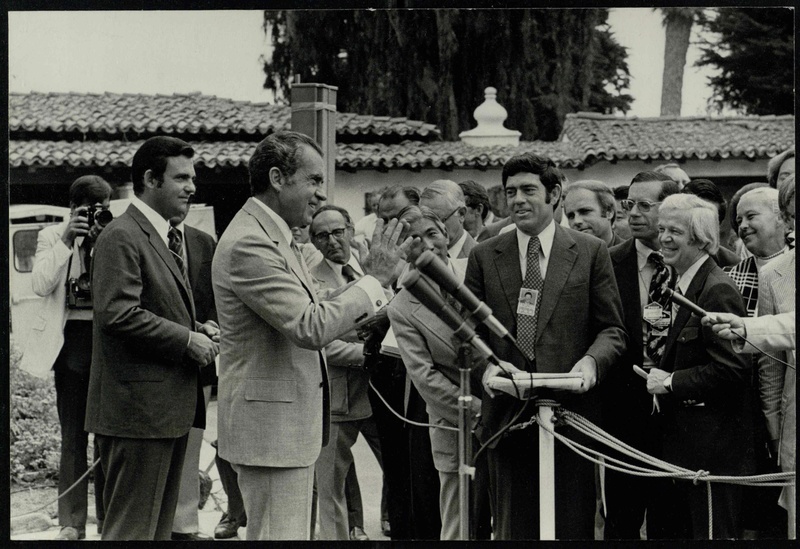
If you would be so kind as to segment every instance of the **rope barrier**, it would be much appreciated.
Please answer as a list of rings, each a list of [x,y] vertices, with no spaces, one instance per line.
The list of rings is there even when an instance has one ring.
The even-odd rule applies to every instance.
[[[55,504],[60,499],[70,492],[87,477],[90,472],[100,463],[99,457],[87,470],[87,471],[66,490],[55,499],[31,511],[11,516],[10,519],[15,519],[24,516],[31,515],[43,510],[51,505]]]

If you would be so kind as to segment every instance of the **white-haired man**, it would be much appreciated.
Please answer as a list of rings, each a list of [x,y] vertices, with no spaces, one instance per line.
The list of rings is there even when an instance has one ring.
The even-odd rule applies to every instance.
[[[436,180],[427,186],[420,195],[420,205],[430,208],[440,219],[444,224],[449,235],[448,254],[451,259],[466,259],[476,243],[474,239],[464,228],[464,222],[467,208],[463,191],[457,183],[449,180]]]

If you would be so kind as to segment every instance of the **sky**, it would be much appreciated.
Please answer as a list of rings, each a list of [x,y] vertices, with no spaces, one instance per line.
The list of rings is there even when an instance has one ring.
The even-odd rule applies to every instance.
[[[95,92],[166,94],[196,92],[220,97],[257,102],[272,102],[272,94],[263,88],[264,75],[259,57],[268,53],[269,43],[262,29],[262,11],[225,10],[221,11],[197,11],[9,12],[9,91],[14,92]],[[660,14],[649,8],[616,8],[611,10],[609,22],[618,41],[628,48],[628,62],[632,77],[629,92],[635,99],[628,116],[659,116],[663,61],[664,33]],[[692,66],[699,53],[693,45],[689,51],[684,82],[682,116],[703,115],[711,92],[706,83],[709,69],[697,69]]]

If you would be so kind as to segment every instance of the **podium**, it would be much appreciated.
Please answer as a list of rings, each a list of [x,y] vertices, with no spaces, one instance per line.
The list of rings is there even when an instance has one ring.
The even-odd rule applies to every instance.
[[[539,484],[540,540],[555,540],[555,492],[554,469],[554,438],[551,432],[545,429],[544,425],[550,426],[552,431],[553,417],[553,406],[544,403],[538,406],[537,421],[539,432]],[[541,388],[568,390],[574,390],[580,387],[583,382],[582,374],[569,373],[561,374],[521,372],[513,374],[512,378],[498,376],[489,379],[487,383],[492,388],[522,399],[528,399],[534,389]]]

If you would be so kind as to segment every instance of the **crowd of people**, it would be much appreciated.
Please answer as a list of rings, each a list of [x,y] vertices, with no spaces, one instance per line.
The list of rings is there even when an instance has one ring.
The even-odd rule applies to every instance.
[[[513,156],[503,166],[501,194],[508,216],[492,205],[498,194],[473,181],[434,180],[424,188],[393,186],[368,194],[368,213],[355,224],[346,208],[326,204],[324,153],[313,139],[295,132],[275,132],[257,145],[248,166],[252,194],[218,240],[183,224],[195,189],[194,150],[180,139],[160,136],[146,140],[131,160],[134,195],[126,212],[112,222],[96,212],[107,209],[112,188],[98,176],[80,177],[70,188],[71,217],[40,232],[33,272],[34,288],[48,306],[44,316],[53,334],[36,356],[54,365],[62,439],[59,493],[65,492],[86,470],[87,433],[94,435],[97,464],[94,471],[98,527],[104,540],[201,540],[197,519],[199,454],[211,386],[218,383],[217,468],[229,501],[214,537],[232,538],[245,526],[247,540],[367,540],[352,447],[361,433],[382,468],[381,528],[391,539],[454,540],[461,537],[458,442],[461,341],[440,311],[430,309],[413,289],[422,256],[435,261],[486,305],[513,339],[483,325],[473,326],[492,353],[471,355],[468,409],[474,461],[469,504],[470,539],[539,539],[539,430],[529,422],[536,408],[519,395],[497,391],[495,380],[524,372],[577,375],[582,383],[565,390],[536,390],[533,397],[551,399],[647,454],[693,471],[738,476],[795,471],[795,351],[794,150],[787,151],[770,161],[767,181],[743,187],[729,203],[712,180],[692,178],[675,163],[639,173],[623,186],[595,180],[570,181],[551,159],[531,152]],[[684,539],[795,538],[795,488],[712,483],[709,497],[704,481],[628,475],[591,462],[560,443],[555,446],[555,526],[557,539]],[[85,482],[59,499],[60,540],[85,538],[87,497]],[[431,278],[435,296],[468,318],[470,313]],[[706,311],[701,317],[670,299],[674,291]],[[594,444],[574,428],[557,423],[557,431],[578,442]],[[90,290],[81,290],[80,277],[90,276]]]

